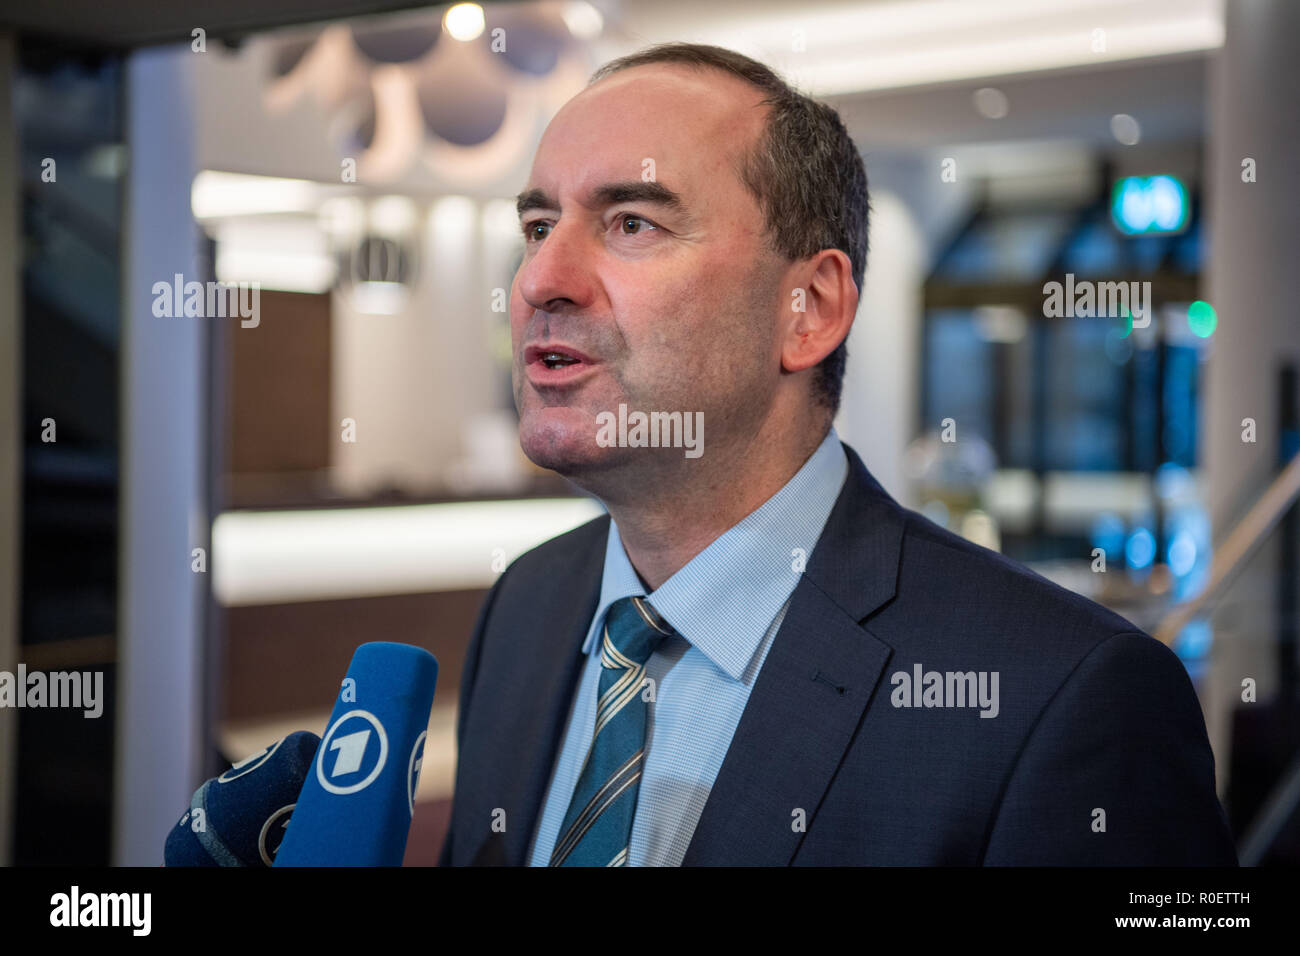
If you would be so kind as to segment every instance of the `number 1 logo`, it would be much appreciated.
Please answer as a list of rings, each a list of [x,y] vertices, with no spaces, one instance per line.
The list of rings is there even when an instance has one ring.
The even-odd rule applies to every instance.
[[[372,733],[367,729],[334,739],[329,748],[338,752],[330,777],[334,778],[356,772],[360,769],[365,752],[366,745]]]
[[[371,712],[361,709],[354,709],[340,716],[330,727],[321,743],[315,763],[317,780],[327,792],[343,795],[357,792],[364,789],[378,777],[386,762],[388,751],[388,739],[382,724]],[[361,780],[344,786],[332,782],[334,778],[344,777],[365,771],[370,760],[375,762]],[[329,753],[336,754],[327,779],[326,760]],[[378,742],[378,748],[369,747],[372,730]],[[369,725],[358,728],[359,723]]]

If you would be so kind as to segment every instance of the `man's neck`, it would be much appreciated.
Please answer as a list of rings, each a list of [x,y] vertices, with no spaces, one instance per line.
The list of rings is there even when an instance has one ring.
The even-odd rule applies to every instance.
[[[662,494],[642,494],[627,500],[603,501],[617,525],[621,540],[630,562],[650,591],[654,590],[724,533],[762,505],[790,481],[822,443],[831,425],[828,421],[822,428],[788,436],[780,449],[769,446],[767,455],[758,452],[763,443],[753,441],[712,458],[707,469],[694,462],[681,480],[655,483],[666,491]]]

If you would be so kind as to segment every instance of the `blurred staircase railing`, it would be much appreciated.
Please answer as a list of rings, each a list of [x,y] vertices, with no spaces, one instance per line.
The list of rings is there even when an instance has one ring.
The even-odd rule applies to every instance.
[[[1221,702],[1230,706],[1225,807],[1237,836],[1239,861],[1243,866],[1294,865],[1300,858],[1296,821],[1300,808],[1300,698],[1295,643],[1300,629],[1295,592],[1299,578],[1296,562],[1300,541],[1300,452],[1292,457],[1214,551],[1206,586],[1196,597],[1168,610],[1154,630],[1155,637],[1171,647],[1189,625],[1214,615],[1216,636],[1232,642],[1238,650],[1224,660],[1250,660],[1267,668],[1266,648],[1276,653],[1276,686],[1266,699],[1246,698],[1234,706],[1230,696]]]
[[[1300,497],[1300,452],[1290,461],[1214,552],[1208,584],[1197,596],[1170,609],[1157,626],[1154,636],[1170,647],[1178,635],[1189,623],[1210,611],[1226,589],[1290,508]]]

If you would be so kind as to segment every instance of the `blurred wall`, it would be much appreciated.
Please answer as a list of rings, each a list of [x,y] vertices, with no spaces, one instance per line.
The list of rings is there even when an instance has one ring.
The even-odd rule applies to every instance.
[[[20,470],[23,454],[20,417],[22,405],[22,344],[20,339],[18,243],[0,241],[0,671],[15,671],[17,664],[18,633],[19,541],[21,530],[21,487]],[[0,34],[0,129],[10,132],[0,138],[0,219],[0,235],[14,238],[22,235],[17,198],[21,178],[17,169],[16,121],[13,112],[13,78],[16,68],[16,48],[11,35]],[[17,713],[9,708],[0,708],[0,867],[11,863],[13,794]]]
[[[358,311],[345,291],[332,295],[333,350],[332,441],[336,487],[347,494],[366,495],[394,482],[410,493],[446,491],[436,485],[446,463],[460,457],[466,449],[466,435],[481,413],[494,405],[493,385],[497,383],[488,337],[492,285],[508,285],[509,277],[487,277],[481,252],[481,203],[464,196],[448,196],[418,207],[419,266],[409,300],[397,315],[369,315]],[[346,417],[357,421],[357,442],[344,444],[337,440],[341,420]]]
[[[1226,39],[1211,68],[1208,194],[1212,249],[1208,260],[1209,299],[1219,314],[1206,384],[1205,420],[1201,423],[1210,511],[1216,548],[1276,473],[1279,431],[1278,370],[1284,362],[1300,363],[1300,321],[1296,313],[1296,264],[1300,259],[1300,87],[1300,64],[1295,45],[1300,33],[1300,4],[1290,0],[1230,0],[1226,7]],[[1229,587],[1230,602],[1238,606],[1237,626],[1220,620],[1208,720],[1216,754],[1227,754],[1232,713],[1240,704],[1242,677],[1256,678],[1261,703],[1276,692],[1275,550],[1270,547],[1251,561],[1246,574]],[[1243,418],[1256,420],[1257,442],[1242,442]],[[1256,182],[1243,182],[1243,159],[1256,161]]]
[[[917,432],[917,395],[921,316],[921,293],[928,265],[928,252],[922,234],[908,207],[890,192],[873,192],[870,225],[870,250],[856,318],[848,342],[848,354],[841,408],[835,424],[841,439],[856,449],[884,489],[905,504],[912,504],[903,468],[903,451]]]

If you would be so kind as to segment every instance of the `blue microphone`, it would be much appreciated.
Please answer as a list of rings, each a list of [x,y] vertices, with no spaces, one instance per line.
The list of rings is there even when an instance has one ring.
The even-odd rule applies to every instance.
[[[164,854],[166,867],[200,866],[247,867],[271,866],[299,794],[309,774],[320,739],[315,734],[301,731],[288,735],[262,751],[238,763],[218,777],[209,779],[194,792],[190,807],[168,834]]]
[[[374,642],[358,646],[275,861],[274,866],[398,866],[402,862],[414,812],[414,798],[439,666],[434,656],[421,648],[392,642]]]

